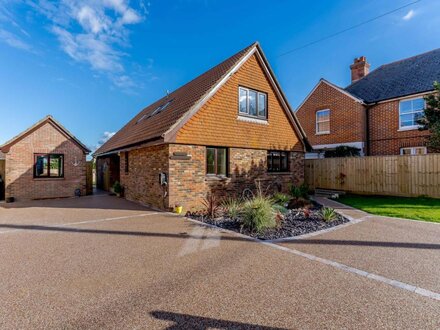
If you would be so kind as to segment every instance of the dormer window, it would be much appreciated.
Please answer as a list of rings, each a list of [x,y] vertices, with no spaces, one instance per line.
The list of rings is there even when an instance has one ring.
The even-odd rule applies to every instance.
[[[267,120],[267,94],[265,93],[242,87],[239,87],[239,114],[241,115],[253,117],[260,119]]]

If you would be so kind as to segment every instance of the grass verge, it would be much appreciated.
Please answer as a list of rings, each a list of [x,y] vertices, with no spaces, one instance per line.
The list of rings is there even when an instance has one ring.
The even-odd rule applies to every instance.
[[[394,217],[440,223],[440,199],[427,198],[423,197],[412,198],[402,197],[380,196],[350,195],[342,195],[337,201],[372,214]]]

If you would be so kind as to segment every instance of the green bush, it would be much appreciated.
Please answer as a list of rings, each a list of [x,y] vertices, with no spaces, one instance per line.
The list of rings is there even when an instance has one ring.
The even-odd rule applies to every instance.
[[[121,194],[122,192],[122,187],[119,181],[114,181],[116,182],[112,185],[114,186],[112,187],[115,194]]]
[[[337,215],[334,209],[327,207],[323,207],[320,212],[320,215],[323,221],[327,222],[331,222],[335,220],[337,217]]]
[[[303,198],[308,199],[308,195],[309,187],[304,183],[299,186],[291,185],[290,188],[290,194],[295,198]]]
[[[242,203],[240,200],[230,197],[226,199],[221,203],[221,205],[225,213],[229,218],[233,219],[237,219],[239,216],[242,210]]]
[[[274,211],[283,215],[285,215],[289,210],[285,207],[281,205],[277,204],[274,204],[272,207]]]
[[[260,232],[268,228],[272,228],[277,225],[275,217],[275,212],[273,208],[273,201],[269,198],[261,196],[258,196],[245,202],[243,206],[243,213],[242,220],[245,227],[256,232]]]
[[[281,193],[275,193],[273,197],[276,203],[283,206],[289,202],[291,200],[291,196]]]

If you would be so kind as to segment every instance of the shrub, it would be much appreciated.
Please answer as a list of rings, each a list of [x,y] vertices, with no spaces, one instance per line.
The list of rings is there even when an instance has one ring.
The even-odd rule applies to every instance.
[[[271,228],[275,227],[277,225],[275,217],[275,212],[273,208],[273,201],[269,198],[261,196],[258,196],[245,202],[243,206],[243,225],[247,228],[254,231],[259,232],[263,231],[264,229]]]
[[[344,146],[342,145],[337,147],[333,150],[326,150],[323,157],[328,158],[349,157],[356,157],[360,156],[360,149],[358,148],[353,147],[349,146]]]
[[[281,193],[275,193],[273,197],[274,201],[278,204],[283,206],[287,204],[291,199],[291,196]]]
[[[295,198],[301,198],[308,199],[308,195],[309,187],[304,183],[299,186],[291,185],[290,188],[290,194]]]
[[[221,205],[225,213],[229,218],[233,219],[237,219],[240,214],[242,210],[242,203],[240,200],[230,197],[222,201]]]
[[[205,208],[205,213],[206,211],[207,216],[213,219],[218,217],[219,216],[221,212],[221,208],[215,195],[208,193],[206,197],[204,198],[202,202]]]
[[[337,216],[337,215],[334,209],[327,207],[323,207],[320,212],[320,215],[323,221],[327,222],[331,222],[335,220]]]
[[[113,188],[114,193],[119,194],[121,194],[123,189],[119,181],[115,181],[115,183],[114,183],[112,188]]]

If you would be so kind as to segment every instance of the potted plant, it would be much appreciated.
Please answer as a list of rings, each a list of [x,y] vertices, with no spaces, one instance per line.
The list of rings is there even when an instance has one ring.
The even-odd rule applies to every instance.
[[[113,192],[119,197],[121,197],[122,191],[123,193],[123,188],[120,183],[121,182],[117,181],[113,184]]]
[[[183,206],[181,204],[177,203],[175,206],[174,211],[177,214],[181,214],[183,210]]]

